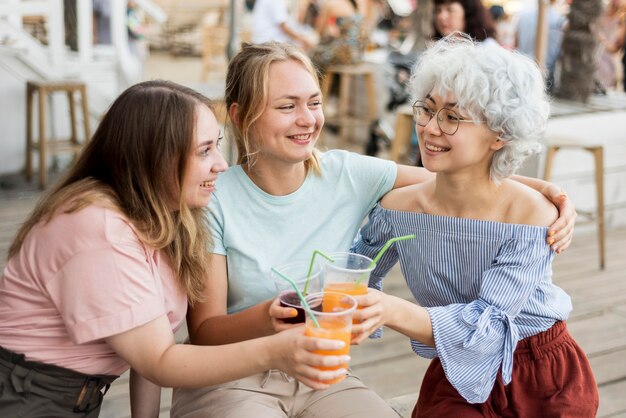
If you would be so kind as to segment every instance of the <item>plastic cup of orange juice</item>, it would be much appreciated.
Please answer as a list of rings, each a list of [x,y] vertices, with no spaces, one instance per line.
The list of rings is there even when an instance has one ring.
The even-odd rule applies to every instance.
[[[324,292],[339,292],[354,296],[358,296],[367,294],[370,275],[375,266],[370,258],[362,255],[351,253],[334,253],[329,255],[335,262],[325,262],[323,269]]]
[[[322,305],[321,311],[313,310],[305,312],[306,317],[305,326],[305,334],[308,336],[327,339],[339,340],[345,343],[344,347],[338,350],[313,350],[316,354],[337,356],[342,355],[349,355],[350,347],[353,314],[357,306],[356,300],[352,297],[343,293],[331,292],[321,292],[307,296],[306,301],[311,306],[317,306]],[[317,368],[321,370],[336,370],[340,368],[348,368],[347,364],[332,367],[318,366]],[[346,378],[343,376],[323,383],[331,384],[337,383]],[[319,325],[319,328],[312,319],[310,315],[314,315]]]

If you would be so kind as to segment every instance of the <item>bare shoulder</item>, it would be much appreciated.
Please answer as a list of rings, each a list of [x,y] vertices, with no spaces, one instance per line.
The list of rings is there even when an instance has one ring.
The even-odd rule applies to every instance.
[[[381,205],[385,208],[391,210],[406,211],[419,212],[423,212],[425,198],[430,181],[425,183],[415,184],[395,189],[386,194],[381,201]]]
[[[539,226],[550,226],[558,217],[558,209],[543,194],[525,185],[515,181],[508,180],[504,180],[503,185],[507,190],[508,199],[507,222],[512,223]]]

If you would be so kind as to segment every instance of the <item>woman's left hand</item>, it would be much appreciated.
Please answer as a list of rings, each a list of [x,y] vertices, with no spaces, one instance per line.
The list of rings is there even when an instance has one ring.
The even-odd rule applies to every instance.
[[[562,189],[555,187],[555,193],[550,193],[549,197],[554,205],[559,209],[559,218],[550,226],[546,240],[552,250],[558,254],[569,247],[572,241],[575,222],[577,217],[577,213],[574,205]]]
[[[284,330],[289,329],[302,324],[289,324],[284,320],[297,316],[297,312],[296,309],[283,307],[280,304],[279,298],[277,296],[272,302],[270,306],[268,311],[271,321],[274,332],[280,332]]]
[[[368,294],[360,296],[355,296],[359,307],[354,314],[355,323],[353,323],[351,345],[358,345],[367,338],[375,331],[379,328],[385,325],[385,315],[384,298],[386,295],[382,292],[368,287]]]

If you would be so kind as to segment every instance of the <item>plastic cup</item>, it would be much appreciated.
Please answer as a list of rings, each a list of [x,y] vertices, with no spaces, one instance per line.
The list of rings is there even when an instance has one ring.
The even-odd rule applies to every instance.
[[[323,267],[324,292],[339,292],[354,296],[358,296],[367,294],[370,275],[376,265],[370,266],[372,263],[372,259],[362,255],[351,253],[334,253],[330,255],[334,259],[334,263],[326,262]]]
[[[314,350],[313,353],[324,355],[349,355],[350,347],[353,314],[357,306],[356,300],[352,297],[343,293],[329,292],[322,292],[309,295],[306,299],[310,306],[321,306],[321,311],[310,311],[315,317],[319,326],[318,328],[311,318],[308,312],[306,313],[305,334],[313,337],[343,341],[345,343],[344,347],[338,350]],[[340,368],[348,368],[348,364],[344,364],[337,366],[330,367],[320,366],[316,367],[320,370],[336,370]],[[337,383],[345,379],[345,375],[325,382],[329,384]]]
[[[308,280],[308,286],[306,285],[307,281],[307,275],[310,264],[310,260],[301,259],[303,260],[296,260],[276,267],[274,268],[293,280],[305,298],[308,294],[317,293],[322,290],[321,281],[321,273],[322,263],[315,264]],[[297,294],[289,282],[272,273],[280,304],[283,307],[288,307],[296,309],[298,313],[295,317],[283,319],[283,322],[293,324],[305,322],[305,311]],[[316,306],[310,305],[311,309],[318,309]]]

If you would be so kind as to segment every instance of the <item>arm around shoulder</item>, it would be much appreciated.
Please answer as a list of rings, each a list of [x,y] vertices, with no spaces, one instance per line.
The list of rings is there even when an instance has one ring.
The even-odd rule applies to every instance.
[[[397,164],[397,173],[396,180],[393,187],[394,189],[404,187],[410,185],[422,183],[435,178],[435,174],[422,167],[416,167]]]
[[[559,215],[557,208],[550,202],[546,196],[537,191],[522,185],[517,185],[513,190],[514,196],[511,201],[511,205],[513,217],[510,222],[514,223],[545,227],[552,225],[558,219]]]

